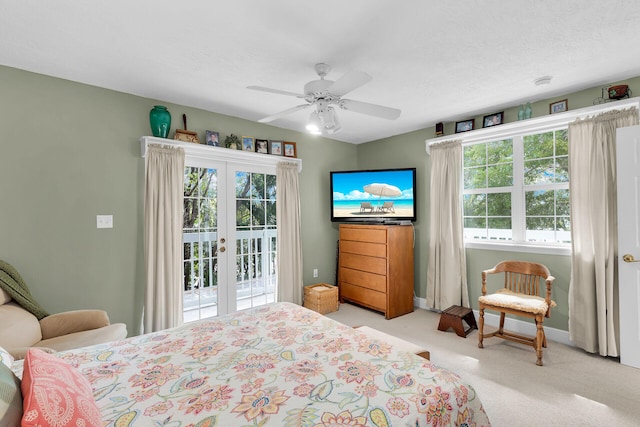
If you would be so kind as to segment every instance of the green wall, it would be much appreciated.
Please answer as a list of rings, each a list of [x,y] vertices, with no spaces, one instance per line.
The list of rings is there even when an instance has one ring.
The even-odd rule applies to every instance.
[[[348,144],[222,115],[0,66],[0,199],[0,258],[11,263],[21,272],[36,299],[50,312],[86,308],[104,308],[115,322],[126,322],[130,335],[138,333],[142,308],[144,279],[143,275],[142,208],[144,161],[140,156],[139,137],[149,134],[148,111],[156,104],[166,105],[174,118],[173,128],[182,126],[179,117],[186,112],[190,129],[198,131],[202,139],[206,129],[220,131],[222,140],[229,133],[295,141],[304,167],[300,176],[304,270],[304,283],[335,282],[337,225],[330,222],[329,199],[329,171],[362,168],[417,167],[419,219],[416,223],[415,294],[425,298],[429,231],[428,211],[430,160],[425,151],[425,140],[434,137],[434,129],[430,128],[360,145]],[[567,330],[567,294],[569,279],[569,257],[536,255],[469,249],[467,255],[470,295],[473,307],[477,307],[480,271],[504,259],[530,259],[545,263],[557,278],[553,293],[558,305],[547,325]],[[602,93],[598,88],[534,103],[533,116],[548,114],[548,103],[568,97],[570,110],[588,106]],[[97,214],[114,215],[114,229],[96,229]],[[505,109],[505,122],[515,121],[517,109]],[[632,87],[640,87],[640,78],[624,81]],[[453,134],[453,123],[445,123],[445,133]],[[319,278],[312,278],[313,268],[319,269]]]
[[[426,298],[426,283],[428,259],[429,221],[428,215],[431,161],[425,150],[425,141],[435,137],[435,128],[431,127],[417,131],[364,144],[358,146],[358,167],[362,169],[381,167],[418,167],[418,220],[415,225],[416,229],[415,270],[415,294],[421,298]],[[478,309],[477,299],[481,292],[481,271],[492,267],[500,261],[508,259],[519,260],[528,260],[545,264],[555,278],[552,295],[558,306],[552,310],[552,317],[545,321],[545,325],[568,331],[568,292],[570,277],[570,256],[547,255],[474,249],[467,249],[467,275],[470,301],[473,308]],[[568,98],[568,108],[572,110],[592,106],[595,100],[602,95],[601,88],[610,86],[607,84],[567,95],[560,96],[532,103],[532,118],[549,114],[549,103]],[[475,117],[476,128],[481,127],[483,116],[504,110],[504,123],[517,121],[518,104],[510,108],[500,108],[488,111]],[[640,76],[627,80],[610,84],[629,84],[630,88],[640,88]],[[455,122],[444,123],[444,134],[453,136]]]
[[[138,334],[144,293],[142,205],[144,168],[144,159],[140,155],[139,137],[150,134],[148,119],[149,110],[156,104],[166,105],[173,116],[173,129],[181,127],[181,113],[187,113],[190,129],[198,132],[203,139],[205,129],[220,130],[222,140],[229,133],[297,142],[298,156],[303,159],[303,171],[300,176],[304,270],[304,283],[335,282],[335,261],[337,232],[330,222],[329,201],[329,169],[356,169],[357,146],[249,121],[0,66],[0,199],[0,258],[14,265],[23,276],[36,299],[51,313],[88,307],[107,309],[113,322],[126,322],[130,335]],[[114,218],[114,229],[96,229],[97,214],[111,214]],[[318,268],[320,276],[313,279],[312,268]]]

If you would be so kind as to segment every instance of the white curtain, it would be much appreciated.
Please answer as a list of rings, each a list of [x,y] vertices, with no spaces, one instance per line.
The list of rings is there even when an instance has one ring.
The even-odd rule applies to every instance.
[[[143,311],[143,332],[147,333],[176,326],[182,324],[182,287],[183,275],[182,252],[183,188],[185,155],[183,149],[150,144],[147,149],[146,162],[144,218],[144,246],[146,281],[145,292],[145,303]]]
[[[277,204],[276,211],[278,228],[277,235],[277,259],[278,277],[277,300],[302,304],[303,271],[302,260],[301,225],[298,165],[288,162],[279,162],[276,171]]]
[[[462,205],[462,146],[461,141],[457,140],[434,145],[430,147],[431,159],[430,226],[429,256],[427,278],[427,306],[439,310],[443,310],[454,305],[469,307],[469,299],[467,285],[466,261],[463,238]]]
[[[607,112],[595,117],[571,123],[568,128],[572,250],[571,271],[568,300],[569,304],[569,325],[570,339],[578,346],[589,352],[614,357],[619,355],[618,299],[616,258],[617,254],[617,223],[616,158],[615,137],[617,128],[638,124],[638,111],[634,108],[629,110]]]

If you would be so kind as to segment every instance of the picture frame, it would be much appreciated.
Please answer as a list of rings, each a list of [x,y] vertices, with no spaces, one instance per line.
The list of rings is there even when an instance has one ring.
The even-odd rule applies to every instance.
[[[553,114],[568,111],[568,99],[565,99],[555,102],[549,104],[549,110],[550,114]]]
[[[470,120],[459,121],[455,123],[455,133],[459,133],[468,131],[476,129],[475,128],[475,119],[468,119]]]
[[[504,120],[504,112],[499,112],[497,113],[496,113],[484,116],[483,121],[483,128],[485,128],[503,124]]]
[[[268,153],[272,155],[282,156],[283,154],[283,141],[275,140],[270,140],[268,146]]]
[[[289,157],[296,158],[297,156],[297,152],[296,143],[294,142],[285,141],[284,143],[283,141],[283,154],[285,157]]]
[[[205,130],[205,144],[211,146],[220,146],[219,132],[209,130]]]
[[[256,138],[255,141],[255,151],[258,153],[264,154],[268,154],[268,140],[264,139],[260,139]]]
[[[247,136],[242,136],[242,150],[245,151],[255,151],[255,141],[253,137]]]

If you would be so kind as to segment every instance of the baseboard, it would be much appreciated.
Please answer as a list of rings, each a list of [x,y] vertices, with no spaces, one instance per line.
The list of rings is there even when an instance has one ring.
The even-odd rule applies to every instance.
[[[414,307],[423,309],[428,310],[429,310],[426,303],[426,300],[427,299],[414,296]]]
[[[536,328],[534,324],[528,322],[507,317],[505,320],[505,329],[518,333],[533,336],[536,334]],[[562,330],[546,326],[544,328],[547,339],[556,342],[572,346],[574,345],[570,340],[568,331]],[[500,316],[492,313],[485,312],[485,325],[498,328]],[[434,311],[427,306],[425,298],[414,297],[414,307]],[[473,310],[474,314],[477,320],[479,315],[478,310]]]

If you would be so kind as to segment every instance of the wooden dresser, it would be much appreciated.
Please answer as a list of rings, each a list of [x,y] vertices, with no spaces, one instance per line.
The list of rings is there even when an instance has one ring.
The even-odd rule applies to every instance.
[[[413,247],[414,235],[413,226],[382,225],[341,224],[339,230],[339,266],[338,275],[340,302],[349,301],[382,312],[388,320],[413,311],[414,279],[414,252]]]

